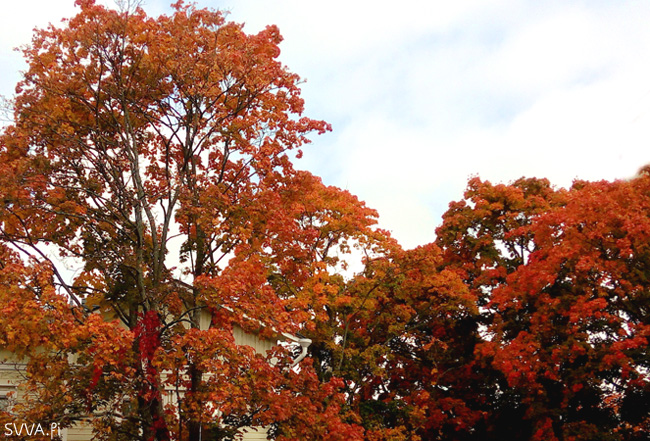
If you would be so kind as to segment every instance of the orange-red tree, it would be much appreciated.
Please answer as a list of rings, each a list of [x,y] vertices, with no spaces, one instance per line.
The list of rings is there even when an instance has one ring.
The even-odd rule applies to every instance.
[[[25,401],[16,408],[29,418],[69,425],[91,415],[99,439],[190,440],[231,437],[240,426],[273,424],[279,439],[360,439],[361,428],[346,419],[338,381],[320,383],[307,362],[298,373],[289,369],[290,355],[278,349],[274,363],[233,342],[232,323],[271,339],[272,329],[289,332],[310,331],[332,295],[321,282],[333,278],[350,246],[381,247],[371,228],[376,214],[346,192],[327,187],[309,173],[294,171],[290,158],[307,140],[308,133],[328,131],[328,124],[304,117],[297,77],[278,61],[280,34],[272,25],[254,36],[244,33],[241,25],[226,22],[220,13],[178,3],[172,16],[149,17],[140,9],[113,11],[94,4],[93,0],[77,0],[82,11],[62,27],[38,31],[24,53],[29,67],[17,89],[13,122],[0,137],[1,232],[0,346],[26,362]],[[205,314],[212,319],[207,330],[199,325]]]
[[[478,387],[466,387],[472,380],[467,376],[477,335],[472,325],[476,310],[467,288],[453,271],[441,270],[442,258],[440,250],[434,243],[403,252],[394,242],[382,241],[383,252],[367,259],[364,270],[348,281],[329,280],[325,287],[335,294],[318,319],[316,330],[308,334],[314,342],[310,348],[320,378],[324,381],[333,376],[344,379],[348,406],[356,414],[365,430],[366,440],[389,441],[434,439],[469,430],[481,415],[466,404],[465,398],[476,395]]]
[[[447,267],[461,276],[471,289],[479,307],[482,340],[474,353],[486,387],[492,390],[484,423],[476,427],[478,439],[589,440],[646,440],[650,432],[650,409],[647,398],[650,391],[648,339],[650,335],[649,266],[648,242],[650,233],[650,176],[644,174],[628,182],[576,182],[570,190],[554,190],[546,180],[522,179],[510,185],[495,185],[475,179],[471,181],[464,201],[452,203],[438,234],[438,244],[443,248]]]

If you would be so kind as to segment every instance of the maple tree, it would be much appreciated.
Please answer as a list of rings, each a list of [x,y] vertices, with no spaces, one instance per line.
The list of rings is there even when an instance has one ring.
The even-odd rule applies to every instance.
[[[361,439],[363,430],[346,411],[341,380],[320,381],[308,361],[296,372],[290,350],[279,347],[266,357],[234,342],[233,325],[264,338],[277,338],[276,332],[309,332],[333,294],[325,281],[334,280],[353,246],[373,251],[385,237],[372,229],[377,214],[348,193],[325,185],[311,174],[294,170],[290,155],[298,156],[310,133],[330,130],[327,123],[304,117],[298,78],[277,60],[281,36],[274,25],[248,36],[239,24],[226,22],[222,14],[177,2],[172,16],[148,17],[139,7],[121,11],[107,9],[89,0],[78,0],[81,11],[63,26],[38,31],[24,53],[29,66],[17,88],[13,122],[0,136],[1,241],[0,346],[27,364],[23,400],[13,409],[33,421],[57,421],[62,428],[91,415],[97,439],[187,440],[231,438],[242,426],[270,426],[277,439]],[[202,317],[208,316],[209,326],[201,328]]]
[[[456,271],[472,291],[479,307],[482,339],[476,346],[476,363],[481,367],[485,385],[493,390],[482,439],[617,440],[646,439],[650,429],[650,414],[646,399],[650,383],[648,375],[648,235],[650,231],[649,176],[644,174],[628,182],[576,182],[570,190],[554,190],[546,180],[522,179],[510,185],[495,185],[475,179],[470,182],[465,201],[452,203],[438,232],[438,241],[446,256],[446,268]]]
[[[389,242],[383,253],[367,260],[364,270],[348,281],[337,285],[338,296],[326,307],[327,314],[318,322],[316,331],[308,335],[314,342],[310,348],[321,380],[339,376],[345,380],[348,405],[355,413],[366,430],[366,439],[377,440],[435,439],[442,434],[468,428],[479,415],[464,405],[462,395],[475,395],[476,389],[461,389],[459,385],[468,383],[465,361],[472,351],[475,332],[467,325],[476,311],[468,290],[459,277],[451,271],[441,270],[442,254],[437,245],[431,244],[406,251]]]

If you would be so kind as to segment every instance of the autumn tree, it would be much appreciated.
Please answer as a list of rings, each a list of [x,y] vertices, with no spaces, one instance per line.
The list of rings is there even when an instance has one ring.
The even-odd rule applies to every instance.
[[[0,345],[27,363],[24,401],[16,408],[33,420],[58,421],[63,427],[91,415],[98,439],[196,440],[210,432],[215,439],[231,438],[239,427],[272,424],[279,439],[360,439],[361,429],[346,413],[339,380],[319,382],[308,362],[298,371],[289,369],[292,355],[279,347],[268,359],[234,343],[232,325],[271,339],[275,332],[314,331],[314,324],[333,295],[323,281],[334,280],[352,246],[370,251],[383,247],[372,227],[376,214],[348,193],[326,186],[311,174],[294,170],[291,160],[311,133],[329,130],[327,123],[304,117],[298,77],[278,61],[280,34],[273,25],[254,35],[245,34],[240,24],[226,22],[221,13],[176,3],[173,15],[150,18],[140,9],[114,11],[95,4],[92,0],[77,0],[81,12],[61,26],[38,31],[24,53],[29,66],[17,88],[13,123],[0,135],[1,242]],[[209,327],[200,327],[204,316],[210,317]]]
[[[479,339],[475,318],[478,311],[468,288],[453,270],[444,269],[442,252],[434,243],[405,251],[394,241],[381,239],[382,231],[375,231],[373,254],[365,257],[363,269],[350,279],[335,276],[320,279],[313,292],[326,292],[329,299],[315,318],[315,329],[306,333],[313,342],[309,349],[319,378],[324,382],[332,378],[343,379],[347,408],[365,430],[365,440],[390,440],[463,439],[459,434],[469,435],[473,427],[484,415],[475,401],[481,401],[481,388],[472,372],[474,348]]]
[[[647,399],[649,379],[648,372],[648,250],[650,177],[643,175],[628,182],[576,182],[570,190],[554,190],[546,180],[522,179],[510,185],[495,185],[476,179],[471,180],[464,201],[452,203],[439,230],[437,243],[444,249],[446,268],[459,274],[472,291],[480,310],[481,342],[475,347],[476,362],[481,368],[486,388],[492,391],[485,425],[476,427],[482,432],[478,439],[617,440],[646,439],[650,431]]]

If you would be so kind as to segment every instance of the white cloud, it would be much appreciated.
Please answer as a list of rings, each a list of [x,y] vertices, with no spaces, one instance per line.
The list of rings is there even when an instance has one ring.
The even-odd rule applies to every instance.
[[[39,1],[7,2],[2,6],[2,14],[0,14],[0,43],[4,51],[8,48],[16,47],[27,43],[31,40],[32,30],[37,27],[40,28],[46,27],[49,23],[58,24],[63,17],[72,15],[74,12],[73,2],[69,1],[52,0],[50,1]]]

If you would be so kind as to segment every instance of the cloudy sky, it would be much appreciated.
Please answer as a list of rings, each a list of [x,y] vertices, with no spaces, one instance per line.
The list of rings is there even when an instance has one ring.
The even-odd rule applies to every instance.
[[[230,11],[230,20],[246,23],[245,30],[254,33],[268,24],[278,24],[284,37],[281,60],[307,81],[302,87],[308,116],[332,123],[334,132],[315,138],[298,165],[322,176],[325,182],[351,191],[380,212],[380,225],[390,231],[406,248],[430,242],[449,201],[460,198],[468,178],[474,175],[504,183],[522,176],[548,177],[557,186],[568,186],[576,178],[591,180],[629,178],[650,158],[650,1],[459,0],[455,1],[382,1],[198,0],[199,5]],[[73,0],[25,0],[4,5],[0,21],[0,94],[10,96],[24,66],[14,47],[29,42],[32,29],[74,14]],[[171,0],[147,0],[143,8],[152,15],[169,12]]]

